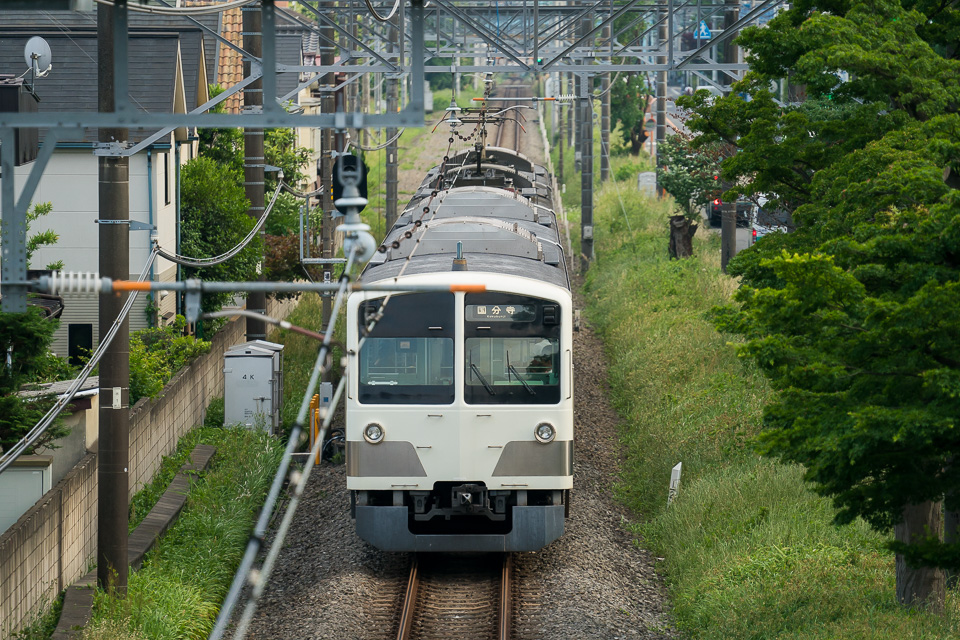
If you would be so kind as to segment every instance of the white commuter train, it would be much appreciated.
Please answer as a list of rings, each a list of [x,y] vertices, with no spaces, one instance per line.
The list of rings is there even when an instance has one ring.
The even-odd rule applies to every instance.
[[[479,156],[468,150],[432,171],[359,279],[364,283],[392,280],[404,284],[485,285],[485,292],[429,292],[393,294],[354,292],[347,303],[347,349],[346,452],[347,480],[358,535],[380,549],[392,551],[527,551],[539,549],[562,535],[573,477],[573,311],[570,288],[556,217],[544,203],[551,201],[544,170],[512,150],[488,148]],[[382,319],[372,324],[384,303]]]

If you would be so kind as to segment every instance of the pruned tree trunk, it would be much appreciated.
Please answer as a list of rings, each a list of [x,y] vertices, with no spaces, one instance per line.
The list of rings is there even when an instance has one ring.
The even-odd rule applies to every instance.
[[[960,543],[960,511],[944,511],[944,542],[950,544],[955,544]],[[946,576],[947,588],[956,588],[958,585],[958,573],[954,571],[947,571]]]
[[[692,239],[698,229],[698,225],[692,223],[689,219],[682,215],[670,216],[670,229],[669,252],[671,259],[692,257],[693,253],[692,244]]]
[[[938,568],[926,567],[911,568],[907,565],[902,555],[896,554],[896,593],[898,602],[903,605],[922,607],[930,611],[939,612],[944,608],[946,586],[945,573]],[[905,506],[903,512],[903,521],[895,527],[895,536],[897,541],[908,544],[919,541],[932,535],[940,536],[942,520],[942,506],[940,502],[927,501],[919,504]]]

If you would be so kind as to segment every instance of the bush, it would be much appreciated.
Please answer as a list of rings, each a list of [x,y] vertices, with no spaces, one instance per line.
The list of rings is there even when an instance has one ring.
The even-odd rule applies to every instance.
[[[182,316],[178,316],[173,324],[134,332],[130,341],[130,405],[134,404],[142,397],[156,398],[172,376],[190,360],[210,350],[210,342],[183,335],[186,323]]]
[[[204,418],[203,426],[210,428],[223,427],[225,418],[225,406],[223,397],[216,397],[211,400],[207,408],[206,414]]]
[[[618,181],[626,181],[635,179],[638,174],[642,171],[642,167],[638,164],[631,163],[627,163],[620,166],[615,169],[615,179]]]
[[[59,321],[47,319],[38,307],[29,307],[25,313],[0,313],[0,355],[11,354],[11,367],[0,365],[0,451],[6,451],[19,442],[43,416],[53,401],[49,398],[27,401],[16,395],[22,385],[41,381],[53,372],[58,372],[63,369],[63,363],[49,353],[49,346]],[[50,446],[56,439],[65,435],[70,431],[56,422],[37,441],[30,451],[43,446]]]

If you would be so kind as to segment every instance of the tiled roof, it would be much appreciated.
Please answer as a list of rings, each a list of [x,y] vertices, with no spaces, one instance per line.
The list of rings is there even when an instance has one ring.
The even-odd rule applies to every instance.
[[[222,87],[227,88],[243,80],[243,69],[242,58],[238,52],[218,41],[217,46],[217,77],[216,82]],[[232,8],[221,13],[221,36],[238,46],[242,46],[242,14],[240,8]],[[238,92],[225,100],[224,104],[226,112],[239,113],[242,102],[242,92]]]

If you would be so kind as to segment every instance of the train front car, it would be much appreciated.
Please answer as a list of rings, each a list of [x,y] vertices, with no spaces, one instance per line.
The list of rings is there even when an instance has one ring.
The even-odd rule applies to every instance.
[[[362,282],[393,281],[408,285],[486,285],[484,293],[351,294],[348,304],[347,477],[358,535],[380,549],[395,551],[533,551],[562,536],[572,477],[573,455],[572,302],[555,220],[547,222],[542,211],[517,194],[480,187],[470,187],[439,193],[438,206],[421,226],[403,217],[387,239],[401,238],[400,246],[374,259],[361,276]],[[382,309],[382,319],[366,330]],[[456,261],[458,242],[464,254]]]

